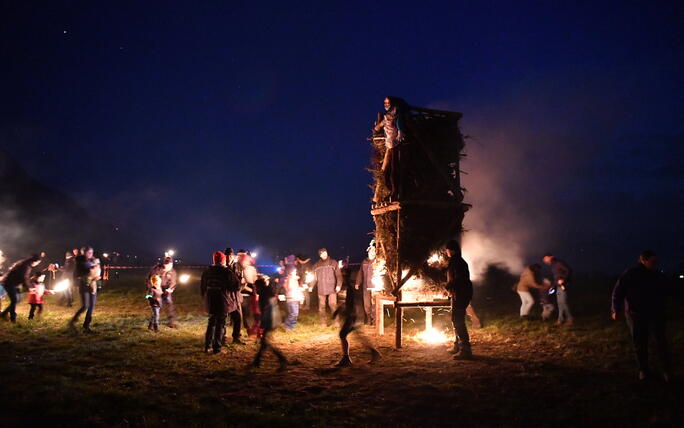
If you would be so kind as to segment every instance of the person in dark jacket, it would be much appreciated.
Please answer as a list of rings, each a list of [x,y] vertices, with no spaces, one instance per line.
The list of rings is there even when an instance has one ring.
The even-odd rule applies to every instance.
[[[472,352],[469,337],[465,320],[466,314],[466,310],[469,305],[473,295],[473,287],[470,278],[468,265],[462,257],[459,243],[455,240],[450,240],[446,246],[446,252],[449,259],[447,269],[447,280],[446,289],[451,296],[452,321],[456,335],[454,346],[455,359],[472,359]]]
[[[320,259],[314,264],[313,269],[314,279],[311,284],[311,287],[317,286],[318,294],[318,299],[319,319],[321,326],[327,326],[326,307],[326,300],[333,314],[337,308],[337,294],[341,289],[343,282],[342,276],[338,262],[328,256],[327,248],[320,248],[319,253]]]
[[[93,248],[89,246],[85,246],[81,250],[80,254],[75,258],[75,264],[73,282],[78,288],[79,293],[81,297],[81,306],[74,315],[69,323],[69,327],[73,329],[81,314],[86,313],[83,325],[83,330],[87,333],[93,333],[90,326],[94,309],[97,299],[97,293],[98,285],[101,280],[101,273],[100,260],[94,257],[94,252]]]
[[[555,291],[558,308],[558,317],[557,324],[562,324],[573,325],[574,319],[570,311],[568,299],[568,291],[571,287],[572,279],[572,270],[567,263],[550,253],[546,253],[542,259],[545,264],[550,266],[553,278],[552,287]]]
[[[268,280],[262,276],[257,279],[255,283],[255,291],[258,296],[259,309],[261,313],[260,324],[263,331],[259,349],[252,363],[252,367],[260,367],[263,356],[267,350],[271,350],[278,359],[279,363],[279,371],[284,370],[288,364],[288,360],[280,350],[274,346],[271,340],[271,334],[280,322],[280,316],[278,310],[278,303],[276,299],[277,282],[273,279]]]
[[[657,351],[663,371],[663,377],[665,381],[669,381],[670,373],[670,359],[669,350],[666,338],[666,298],[670,292],[666,279],[658,270],[658,259],[655,253],[651,251],[643,251],[640,256],[638,264],[627,270],[621,275],[613,289],[611,305],[612,319],[616,320],[623,309],[631,334],[638,367],[638,380],[645,380],[650,374],[648,362],[648,343],[651,336],[655,339]]]
[[[336,366],[341,367],[347,367],[352,365],[352,361],[350,357],[350,345],[347,336],[354,331],[366,349],[367,348],[371,354],[370,364],[377,362],[381,357],[381,355],[366,336],[362,332],[364,316],[362,306],[357,304],[358,298],[362,296],[362,291],[359,285],[351,287],[348,286],[344,303],[340,305],[333,315],[333,318],[340,317],[343,321],[339,334],[343,355],[341,359]]]
[[[205,301],[207,311],[209,315],[207,327],[205,335],[205,353],[211,348],[215,354],[220,353],[223,342],[225,323],[227,314],[237,311],[237,303],[235,295],[239,293],[239,281],[234,272],[226,266],[226,257],[224,253],[218,251],[213,254],[213,264],[203,272],[201,279],[201,294]],[[238,339],[239,337],[239,322],[238,325]]]
[[[148,285],[152,276],[157,275],[161,278],[162,283],[161,284],[162,295],[160,301],[160,308],[165,307],[168,317],[168,326],[175,329],[177,326],[175,306],[173,299],[173,294],[175,291],[177,283],[177,273],[173,266],[173,257],[166,256],[162,262],[155,265],[150,271],[146,280]]]
[[[10,322],[16,322],[16,306],[19,300],[21,291],[20,289],[23,285],[24,291],[28,291],[31,287],[31,277],[32,269],[41,263],[42,255],[37,254],[17,262],[10,267],[2,282],[10,302],[9,306],[0,313],[0,318],[7,320],[9,315]]]

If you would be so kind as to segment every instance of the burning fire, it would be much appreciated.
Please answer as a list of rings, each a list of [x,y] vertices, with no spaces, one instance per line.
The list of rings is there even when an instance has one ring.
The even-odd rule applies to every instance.
[[[371,281],[373,287],[370,291],[382,291],[384,288],[384,282],[383,277],[386,273],[386,264],[385,260],[379,259],[376,258],[373,262],[373,275]]]
[[[433,344],[439,344],[444,343],[449,341],[449,338],[445,332],[437,330],[433,327],[429,327],[414,336],[414,340],[424,343]]]
[[[188,274],[183,274],[179,276],[179,281],[181,284],[185,284],[188,283],[189,279],[190,279],[190,275]]]
[[[59,282],[54,286],[52,291],[56,293],[66,291],[70,286],[70,280],[66,279]]]

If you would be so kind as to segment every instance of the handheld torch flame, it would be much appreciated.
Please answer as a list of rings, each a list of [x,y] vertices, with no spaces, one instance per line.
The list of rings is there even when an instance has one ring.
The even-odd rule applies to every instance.
[[[313,273],[311,272],[306,272],[305,279],[305,283],[308,284],[309,284],[315,280],[315,277]]]
[[[183,274],[179,276],[179,281],[181,284],[185,284],[188,283],[189,279],[190,279],[190,275],[188,274]]]
[[[54,286],[52,291],[56,293],[62,292],[67,290],[70,286],[70,280],[66,279],[59,282]]]

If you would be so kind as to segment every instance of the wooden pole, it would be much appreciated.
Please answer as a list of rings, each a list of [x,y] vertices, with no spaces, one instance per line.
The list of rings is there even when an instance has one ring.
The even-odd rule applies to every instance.
[[[397,268],[396,281],[397,285],[401,283],[401,276],[402,272],[400,251],[401,247],[400,243],[401,235],[401,210],[398,208],[396,219],[396,264]],[[402,308],[395,304],[395,347],[398,349],[402,347],[403,308]],[[395,302],[400,302],[402,294],[401,290],[397,290]]]
[[[378,335],[384,335],[384,308],[383,301],[381,293],[377,293],[375,299],[375,315],[376,331]]]
[[[425,309],[426,313],[425,324],[425,329],[428,330],[432,328],[433,309],[432,307],[428,307],[426,308]]]

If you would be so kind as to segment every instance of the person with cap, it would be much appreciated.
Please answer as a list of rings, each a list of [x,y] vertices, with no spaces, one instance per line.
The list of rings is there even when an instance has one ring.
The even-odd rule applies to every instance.
[[[161,278],[161,285],[162,295],[159,304],[160,308],[166,308],[168,319],[168,326],[172,328],[177,328],[177,319],[173,295],[175,291],[177,283],[177,271],[174,269],[173,258],[167,255],[161,262],[152,267],[146,279],[146,283],[149,284],[152,276],[157,275]]]
[[[212,350],[214,354],[220,353],[223,342],[225,325],[227,314],[232,313],[238,310],[235,295],[239,293],[239,281],[232,270],[226,266],[226,255],[218,250],[212,257],[213,264],[204,271],[201,277],[201,284],[200,288],[201,294],[205,301],[206,309],[209,315],[205,337],[204,348],[205,352]]]
[[[39,265],[44,254],[35,254],[25,259],[18,261],[10,267],[2,282],[7,295],[10,300],[9,306],[0,313],[0,318],[7,320],[9,315],[10,322],[16,322],[16,306],[20,298],[21,289],[22,285],[26,292],[31,288],[31,277],[32,269]]]
[[[453,350],[455,354],[455,359],[472,359],[472,351],[465,319],[466,315],[466,310],[472,300],[473,288],[470,278],[469,270],[467,262],[462,257],[459,243],[455,240],[450,240],[446,246],[446,251],[448,259],[447,272],[447,281],[446,288],[451,297],[452,322],[454,329],[456,335]]]
[[[658,270],[658,257],[653,251],[647,250],[641,253],[638,264],[625,271],[619,278],[613,289],[611,301],[612,320],[617,320],[622,309],[631,335],[638,365],[638,379],[642,381],[647,379],[650,375],[648,359],[649,355],[649,338],[653,336],[662,371],[662,377],[665,382],[670,382],[670,361],[669,348],[666,337],[666,299],[672,292],[666,279]]]
[[[326,248],[320,248],[319,253],[320,259],[314,264],[313,269],[314,278],[312,282],[311,287],[317,286],[318,294],[318,301],[319,319],[321,326],[326,326],[326,301],[330,309],[333,314],[337,308],[337,294],[341,289],[343,282],[342,275],[337,261],[329,257],[328,252]]]

